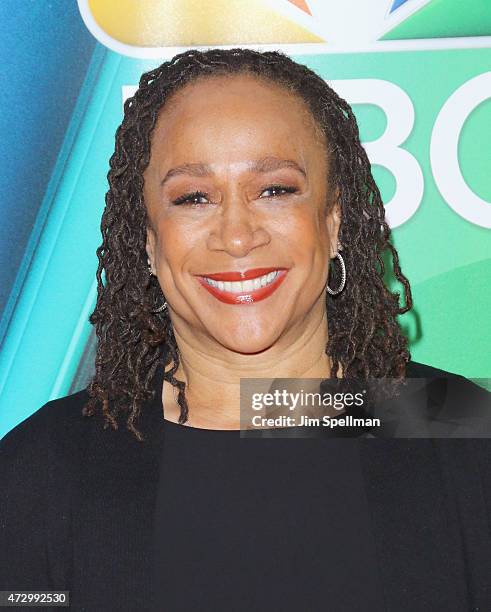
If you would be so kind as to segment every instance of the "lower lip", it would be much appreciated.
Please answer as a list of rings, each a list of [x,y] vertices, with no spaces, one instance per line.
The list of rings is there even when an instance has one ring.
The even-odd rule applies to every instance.
[[[273,294],[283,281],[287,274],[288,270],[279,270],[277,276],[272,283],[253,291],[238,293],[223,291],[211,285],[201,277],[197,277],[202,286],[212,295],[220,301],[229,304],[236,304],[234,305],[256,303],[268,297]]]

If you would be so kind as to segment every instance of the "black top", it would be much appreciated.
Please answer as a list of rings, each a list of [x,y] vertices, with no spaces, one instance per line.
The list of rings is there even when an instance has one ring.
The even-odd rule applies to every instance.
[[[146,440],[140,444],[122,423],[118,429],[105,428],[101,414],[88,418],[81,414],[89,395],[85,390],[48,402],[0,440],[0,590],[69,590],[71,609],[79,612],[185,610],[186,601],[208,588],[198,609],[205,610],[212,597],[242,594],[241,602],[275,598],[270,610],[284,610],[282,601],[301,597],[302,604],[295,609],[309,610],[309,601],[325,601],[324,609],[336,611],[329,601],[348,602],[357,596],[363,611],[381,593],[387,612],[483,612],[491,609],[491,447],[487,439],[376,439],[367,432],[356,439],[233,439],[238,432],[193,431],[163,420],[159,377],[155,377],[158,393],[143,409],[137,425]],[[428,387],[423,404],[449,424],[446,432],[453,437],[459,430],[452,416],[458,410],[467,413],[470,397],[474,404],[489,405],[489,393],[462,377],[411,361],[408,376],[437,377],[439,382]],[[274,558],[274,566],[250,567],[248,559]],[[181,599],[172,610],[177,581],[182,587]],[[353,556],[353,551],[364,555],[364,569]],[[294,524],[295,530],[282,535],[280,527]],[[368,510],[357,512],[356,503],[368,504]],[[192,456],[182,451],[193,442]],[[240,610],[232,601],[224,609]],[[349,528],[349,520],[357,520],[353,532]],[[152,606],[152,595],[157,595],[156,606]]]
[[[292,428],[258,432],[246,439],[237,431],[220,431],[194,428],[164,421],[165,442],[163,450],[154,525],[155,541],[154,557],[156,609],[185,610],[283,611],[318,610],[380,612],[386,610],[375,544],[378,535],[370,514],[360,455],[360,439],[373,436],[388,437],[405,430],[416,436],[428,430],[413,418],[430,410],[435,423],[443,424],[445,432],[454,431],[455,425],[447,420],[453,405],[452,400],[433,402],[432,397],[447,396],[449,387],[463,399],[474,397],[473,407],[490,407],[485,391],[474,388],[474,396],[460,385],[440,384],[436,371],[422,370],[411,363],[407,369],[407,377],[428,377],[421,385],[412,385],[396,400],[390,400],[390,413],[377,409],[376,413],[384,418],[383,426],[375,430],[360,428],[318,429],[314,432]],[[156,378],[156,388],[161,390],[161,373]]]
[[[156,545],[157,597],[164,610],[265,611],[323,611],[327,609],[337,612],[381,612],[385,610],[375,551],[374,532],[362,477],[358,441],[342,439],[241,439],[238,431],[218,431],[192,428],[166,421],[163,457],[156,516]]]

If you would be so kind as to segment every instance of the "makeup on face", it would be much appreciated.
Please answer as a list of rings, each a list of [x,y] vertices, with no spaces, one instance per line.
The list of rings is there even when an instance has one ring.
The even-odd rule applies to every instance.
[[[191,84],[161,113],[153,135],[151,161],[145,172],[144,195],[150,221],[147,246],[149,257],[154,259],[162,291],[175,315],[173,323],[181,335],[207,337],[236,352],[256,353],[272,345],[305,317],[313,321],[324,317],[323,286],[327,275],[331,227],[335,226],[324,214],[327,197],[328,162],[324,144],[318,140],[315,127],[302,101],[279,87],[246,75],[220,77]]]

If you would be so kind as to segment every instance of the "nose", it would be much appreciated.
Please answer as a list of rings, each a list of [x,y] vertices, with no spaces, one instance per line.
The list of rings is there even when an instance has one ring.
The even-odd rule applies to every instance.
[[[237,198],[231,198],[227,201],[222,203],[217,215],[216,224],[210,232],[208,238],[208,249],[216,251],[223,251],[236,258],[245,257],[252,249],[268,244],[270,240],[270,235],[259,218],[258,214],[252,209],[248,203]]]

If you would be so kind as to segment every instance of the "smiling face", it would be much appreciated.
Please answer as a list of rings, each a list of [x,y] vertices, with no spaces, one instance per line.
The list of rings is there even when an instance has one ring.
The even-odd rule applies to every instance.
[[[340,214],[328,184],[328,164],[323,136],[315,124],[304,102],[281,87],[248,75],[209,77],[190,83],[173,95],[162,110],[152,136],[150,162],[144,174],[144,197],[148,213],[147,252],[169,306],[175,334],[218,344],[235,352],[256,353],[277,344],[286,344],[310,322],[320,322],[325,314],[325,289],[329,261],[336,253]]]

